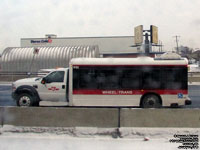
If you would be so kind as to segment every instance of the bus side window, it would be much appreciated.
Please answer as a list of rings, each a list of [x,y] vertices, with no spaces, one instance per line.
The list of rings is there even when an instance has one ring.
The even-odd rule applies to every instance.
[[[125,68],[123,72],[123,75],[121,81],[121,85],[122,89],[140,89],[141,87],[141,70],[139,69],[135,69]]]
[[[187,88],[187,85],[184,84],[187,80],[184,75],[185,75],[184,70],[181,68],[166,68],[164,71],[164,76],[163,74],[164,80],[164,89],[182,89]]]
[[[97,79],[99,80],[96,80],[100,83],[97,83],[101,86],[98,88],[103,89],[111,90],[114,89],[118,89],[120,87],[119,82],[119,74],[117,72],[117,68],[105,68],[107,69],[103,69],[99,70],[99,72],[97,76]]]
[[[79,88],[82,89],[97,89],[98,85],[97,86],[96,76],[95,72],[93,68],[87,68],[89,69],[85,68],[87,69],[79,69]]]
[[[156,68],[149,68],[148,70],[144,70],[143,75],[143,89],[160,89],[161,87],[161,76],[160,78],[161,72],[159,68],[154,69]]]
[[[79,87],[79,70],[77,69],[73,69],[73,89],[78,89]]]
[[[184,67],[181,72],[182,76],[181,74],[182,80],[181,79],[182,84],[182,89],[188,89],[188,68],[186,67]]]

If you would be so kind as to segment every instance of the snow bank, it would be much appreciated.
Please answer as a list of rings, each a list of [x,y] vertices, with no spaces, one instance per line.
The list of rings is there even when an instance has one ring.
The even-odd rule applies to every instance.
[[[3,125],[5,126],[0,126],[0,134],[7,135],[16,133],[25,134],[29,134],[50,135],[58,135],[76,137],[84,137],[91,138],[98,137],[125,138],[130,138],[139,139],[147,137],[151,139],[164,139],[173,137],[176,134],[182,134],[186,135],[187,134],[191,134],[200,135],[200,128],[101,128],[89,127],[91,128],[85,127],[75,127],[71,128],[57,127],[19,127],[8,125]]]

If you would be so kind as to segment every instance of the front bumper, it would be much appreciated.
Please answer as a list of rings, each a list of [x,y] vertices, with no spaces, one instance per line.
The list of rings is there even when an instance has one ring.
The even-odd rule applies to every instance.
[[[11,95],[14,100],[17,100],[18,95],[14,92],[12,92],[12,95]]]

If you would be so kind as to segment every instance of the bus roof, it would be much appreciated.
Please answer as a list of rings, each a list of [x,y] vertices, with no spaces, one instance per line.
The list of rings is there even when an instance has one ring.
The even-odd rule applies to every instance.
[[[156,65],[160,66],[165,65],[188,65],[188,62],[186,58],[181,59],[177,60],[168,60],[156,59],[149,57],[140,57],[136,58],[73,58],[71,61],[71,65],[81,66],[86,65],[104,65],[102,66],[111,65]]]

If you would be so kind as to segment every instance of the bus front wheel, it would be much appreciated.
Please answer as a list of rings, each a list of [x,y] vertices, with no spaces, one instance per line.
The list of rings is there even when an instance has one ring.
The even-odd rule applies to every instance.
[[[149,94],[145,96],[144,96],[142,100],[141,107],[144,108],[160,108],[162,105],[160,99],[157,95],[153,94]]]
[[[28,107],[33,106],[33,97],[28,94],[24,93],[23,93],[20,95],[19,96],[17,100],[17,106],[19,106]]]

